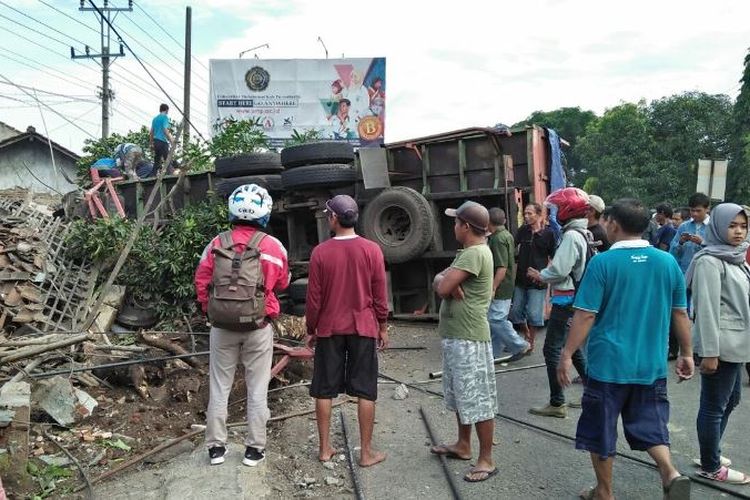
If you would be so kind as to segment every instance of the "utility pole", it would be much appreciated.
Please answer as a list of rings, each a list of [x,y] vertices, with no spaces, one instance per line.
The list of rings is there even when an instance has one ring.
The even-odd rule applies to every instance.
[[[125,56],[123,43],[120,43],[120,53],[110,53],[111,32],[110,24],[117,16],[121,12],[132,12],[133,8],[133,0],[128,0],[128,7],[109,7],[109,0],[103,0],[103,6],[98,8],[101,12],[100,21],[101,53],[92,55],[90,47],[86,46],[85,50],[85,54],[76,54],[75,49],[71,46],[71,59],[101,59],[100,66],[102,69],[102,83],[100,97],[102,101],[102,138],[106,139],[109,134],[109,125],[110,103],[114,96],[109,85],[109,72],[112,59]],[[86,0],[80,0],[80,4],[79,11],[86,12],[98,12],[96,8],[85,6]],[[114,12],[114,18],[111,16]]]
[[[186,7],[185,34],[184,76],[184,87],[183,110],[184,120],[187,125],[190,121],[190,96],[191,74],[191,27],[192,11],[191,7]],[[186,125],[183,130],[183,149],[188,144],[189,138],[189,131],[190,127]]]

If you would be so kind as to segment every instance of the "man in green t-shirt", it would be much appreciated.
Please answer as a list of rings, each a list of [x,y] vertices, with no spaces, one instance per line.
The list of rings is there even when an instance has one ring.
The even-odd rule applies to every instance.
[[[486,208],[468,200],[457,209],[447,209],[446,216],[455,217],[454,232],[456,238],[462,247],[450,267],[436,276],[433,286],[438,295],[443,299],[440,307],[438,332],[442,338],[443,370],[443,391],[446,407],[457,414],[458,428],[458,441],[451,445],[439,445],[431,448],[432,453],[465,460],[471,460],[471,426],[475,424],[480,446],[479,457],[475,466],[470,468],[464,477],[465,481],[476,482],[483,481],[497,474],[492,455],[494,428],[494,419],[497,409],[496,385],[489,325],[487,315],[493,292],[493,267],[492,254],[486,243],[489,220],[489,214]]]
[[[494,274],[493,283],[494,295],[489,310],[488,317],[491,336],[493,355],[495,359],[499,359],[506,348],[512,355],[508,361],[516,361],[520,359],[530,351],[530,344],[517,334],[508,318],[514,291],[514,251],[515,245],[513,237],[505,227],[506,219],[505,212],[499,208],[491,208],[489,212],[489,229],[491,233],[488,239],[488,245],[492,253]]]

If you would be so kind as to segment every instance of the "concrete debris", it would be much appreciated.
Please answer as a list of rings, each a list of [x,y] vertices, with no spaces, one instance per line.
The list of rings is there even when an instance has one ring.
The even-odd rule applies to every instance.
[[[28,408],[30,405],[30,396],[31,392],[29,383],[23,382],[10,382],[3,385],[0,389],[0,427],[6,427],[11,424],[18,409],[23,408]]]
[[[323,467],[329,470],[333,470],[335,467],[335,463],[330,461],[322,463]]]
[[[43,455],[38,457],[42,461],[47,464],[59,467],[64,467],[73,463],[67,456],[63,455]]]
[[[324,480],[325,484],[329,486],[336,486],[342,483],[341,482],[340,480],[334,477],[327,476]]]
[[[408,397],[409,393],[409,391],[405,384],[400,384],[394,388],[394,391],[392,397],[396,400],[404,400]]]
[[[68,426],[80,421],[90,415],[99,403],[87,393],[74,387],[67,379],[57,376],[38,383],[34,391],[33,398],[36,403],[57,422],[61,425]]]

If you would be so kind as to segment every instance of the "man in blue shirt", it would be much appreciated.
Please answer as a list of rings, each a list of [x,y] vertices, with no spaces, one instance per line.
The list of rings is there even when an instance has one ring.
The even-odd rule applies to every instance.
[[[161,104],[159,109],[160,113],[152,120],[152,124],[150,132],[150,139],[151,147],[154,152],[154,162],[153,175],[156,175],[160,169],[162,164],[167,158],[169,151],[169,145],[172,140],[171,134],[169,131],[169,121],[168,114],[169,108],[167,104]]]
[[[588,369],[576,439],[576,448],[589,451],[597,479],[597,486],[581,494],[582,498],[612,499],[612,471],[618,433],[617,420],[622,414],[624,432],[631,449],[647,451],[659,467],[665,499],[689,498],[690,481],[676,470],[671,462],[667,425],[669,418],[666,378],[667,374],[666,355],[670,322],[674,323],[681,350],[675,369],[680,379],[689,379],[694,372],[689,319],[687,315],[685,282],[677,264],[671,256],[649,245],[641,236],[650,221],[648,211],[637,200],[623,199],[614,204],[605,225],[610,241],[614,242],[609,251],[594,256],[589,264],[574,302],[575,311],[569,335],[557,371],[561,386],[570,385],[569,373],[573,355],[587,339]]]
[[[656,221],[660,226],[655,239],[654,246],[662,250],[668,251],[672,240],[676,232],[676,229],[672,223],[673,209],[669,204],[663,203],[658,205],[657,204],[655,217]]]
[[[701,249],[701,245],[706,233],[706,228],[710,219],[709,214],[710,198],[702,193],[695,193],[689,199],[689,203],[691,219],[681,224],[671,242],[669,250],[671,254],[675,256],[683,273],[686,273],[694,254]]]

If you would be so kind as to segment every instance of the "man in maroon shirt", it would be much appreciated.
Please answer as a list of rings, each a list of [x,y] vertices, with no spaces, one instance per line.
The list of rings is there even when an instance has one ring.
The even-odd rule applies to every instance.
[[[319,460],[330,461],[335,452],[330,443],[330,420],[332,401],[341,391],[358,399],[358,414],[361,442],[360,466],[365,467],[379,463],[385,459],[384,453],[373,450],[371,444],[377,395],[378,361],[376,352],[388,347],[387,319],[388,311],[384,257],[378,245],[356,234],[354,228],[358,218],[358,208],[354,199],[345,195],[339,195],[326,202],[326,211],[330,227],[336,236],[314,248],[310,261],[306,305],[307,345],[315,348],[314,369],[310,395],[316,399],[316,413],[319,436]]]

